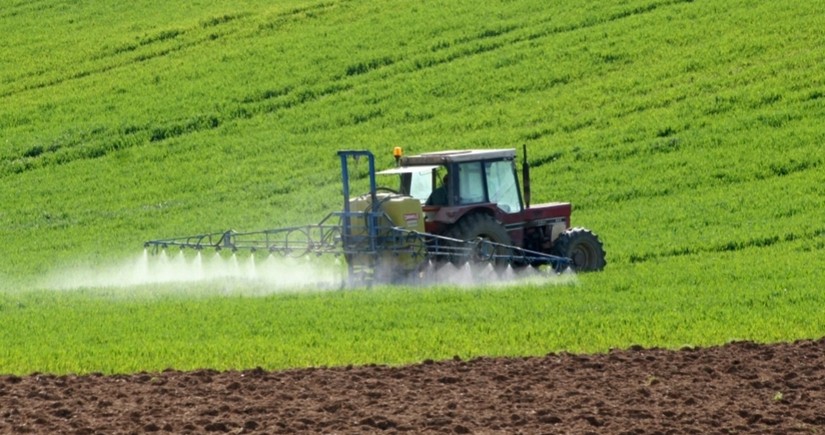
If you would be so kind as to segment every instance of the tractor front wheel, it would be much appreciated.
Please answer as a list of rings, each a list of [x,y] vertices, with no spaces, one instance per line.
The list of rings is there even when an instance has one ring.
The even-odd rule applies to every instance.
[[[606,266],[605,254],[602,243],[592,231],[582,228],[573,228],[566,231],[559,236],[554,243],[552,254],[558,256],[570,258],[572,261],[572,269],[578,272],[602,270]]]

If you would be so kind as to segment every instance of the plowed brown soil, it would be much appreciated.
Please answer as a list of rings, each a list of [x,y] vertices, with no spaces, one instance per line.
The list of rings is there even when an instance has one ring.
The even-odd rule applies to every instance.
[[[673,351],[635,348],[596,355],[553,354],[531,358],[483,358],[424,363],[401,367],[376,366],[272,371],[257,370],[221,372],[209,370],[115,375],[58,376],[35,374],[23,377],[0,376],[0,433],[312,433],[782,433],[825,433],[825,339],[787,344],[759,345],[743,341],[719,347]]]

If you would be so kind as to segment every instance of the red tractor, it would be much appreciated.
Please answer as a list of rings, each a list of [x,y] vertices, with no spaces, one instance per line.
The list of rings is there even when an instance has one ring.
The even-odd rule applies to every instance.
[[[343,194],[343,210],[329,213],[319,224],[246,232],[228,231],[148,241],[144,247],[159,250],[171,247],[200,250],[205,248],[258,251],[289,257],[329,255],[346,258],[349,285],[370,284],[378,282],[415,282],[423,278],[430,266],[475,264],[516,267],[549,265],[558,272],[570,267],[578,272],[600,270],[606,265],[602,242],[590,230],[570,227],[571,204],[567,203],[530,204],[529,164],[523,163],[523,193],[519,188],[514,149],[474,150],[437,152],[405,157],[396,148],[396,168],[376,172],[374,155],[368,150],[338,150],[341,163]],[[350,197],[349,162],[363,157],[369,161],[369,193]],[[378,186],[375,178],[378,174],[400,176],[400,188],[394,189]]]
[[[400,175],[399,194],[413,196],[421,202],[425,218],[424,227],[426,233],[467,241],[478,239],[571,259],[574,271],[594,271],[603,269],[606,263],[602,243],[592,231],[578,227],[571,227],[571,203],[557,202],[531,205],[529,167],[525,156],[523,166],[523,194],[520,189],[515,162],[516,154],[514,149],[469,150],[434,152],[402,157],[400,148],[395,148],[397,167],[378,172],[379,175]],[[378,187],[379,190],[395,190]]]

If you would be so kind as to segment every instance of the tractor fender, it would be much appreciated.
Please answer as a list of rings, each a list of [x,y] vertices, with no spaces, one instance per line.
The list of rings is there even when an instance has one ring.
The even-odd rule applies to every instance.
[[[494,203],[489,203],[485,204],[476,204],[460,206],[424,206],[422,209],[425,216],[425,230],[430,233],[435,234],[443,234],[450,227],[467,216],[478,213],[489,215],[496,220],[501,221],[500,217],[496,214],[501,212]]]

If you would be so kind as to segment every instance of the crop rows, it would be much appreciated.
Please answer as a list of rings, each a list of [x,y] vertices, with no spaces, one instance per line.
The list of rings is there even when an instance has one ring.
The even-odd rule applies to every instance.
[[[273,367],[370,362],[398,363],[460,355],[540,354],[552,350],[596,351],[633,344],[672,346],[710,344],[737,338],[771,341],[823,335],[820,265],[825,248],[822,216],[825,107],[824,41],[817,4],[632,0],[583,5],[576,2],[397,2],[390,6],[356,0],[269,3],[251,0],[229,4],[191,5],[64,4],[42,1],[16,3],[0,10],[0,29],[7,43],[0,48],[0,260],[0,371],[125,371],[164,367],[236,367],[265,364]],[[526,143],[532,169],[532,202],[571,201],[574,225],[592,228],[605,241],[609,266],[601,274],[580,276],[578,285],[514,287],[506,290],[388,289],[251,297],[255,287],[227,296],[212,285],[134,289],[131,299],[120,290],[90,289],[55,294],[39,287],[42,277],[60,270],[117,263],[138,253],[144,240],[233,229],[249,230],[315,223],[342,204],[337,149],[362,148],[376,152],[379,168],[392,166],[391,147],[402,146],[409,153],[455,148],[520,148]],[[354,192],[366,190],[366,164],[355,164]]]
[[[311,366],[381,363],[398,364],[457,356],[533,355],[556,351],[595,352],[634,345],[671,347],[700,346],[740,339],[770,342],[822,334],[823,296],[816,283],[824,277],[818,269],[804,276],[792,272],[811,262],[822,262],[824,250],[796,241],[783,248],[751,247],[739,252],[712,253],[687,257],[664,258],[623,267],[623,274],[582,275],[577,283],[527,285],[499,288],[378,288],[370,290],[289,292],[255,296],[268,289],[249,286],[223,288],[213,285],[191,285],[184,293],[173,287],[141,287],[127,294],[120,290],[89,290],[59,293],[25,292],[0,296],[0,329],[2,372],[25,374],[32,368],[49,372],[127,372],[208,367],[220,369],[260,366],[269,369]],[[685,269],[702,272],[689,274],[672,272]],[[728,283],[724,290],[717,287],[719,281]],[[778,256],[764,255],[767,248]]]

